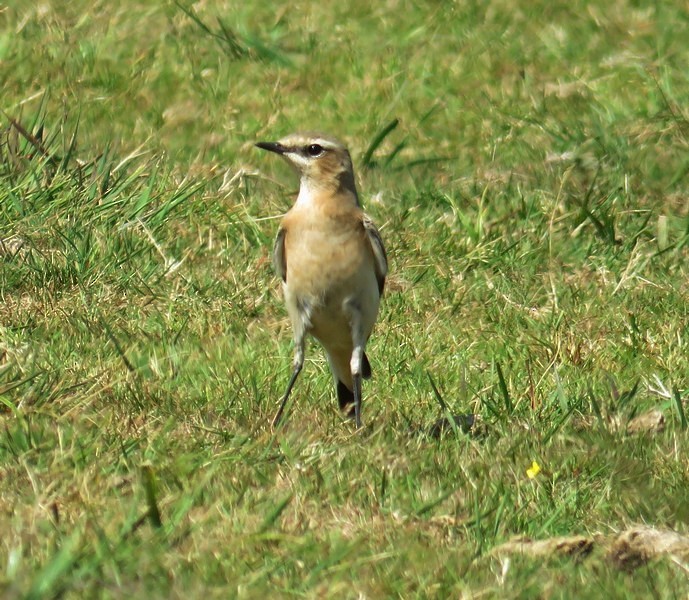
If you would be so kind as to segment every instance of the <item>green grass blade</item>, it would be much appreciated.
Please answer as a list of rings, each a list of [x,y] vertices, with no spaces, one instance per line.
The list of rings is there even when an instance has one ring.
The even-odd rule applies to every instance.
[[[374,137],[365,152],[361,160],[363,167],[372,167],[372,159],[373,155],[385,139],[399,124],[399,119],[395,118],[384,126]]]
[[[687,420],[683,405],[682,399],[678,389],[675,388],[673,391],[673,397],[680,422],[680,426],[682,430],[687,430]]]
[[[142,465],[141,470],[142,484],[144,489],[146,501],[148,507],[147,514],[152,527],[159,530],[162,526],[162,520],[157,498],[157,492],[156,479],[151,465]]]
[[[499,387],[501,392],[506,413],[509,416],[513,414],[514,408],[511,397],[509,393],[500,363],[496,360],[495,365],[498,378]]]

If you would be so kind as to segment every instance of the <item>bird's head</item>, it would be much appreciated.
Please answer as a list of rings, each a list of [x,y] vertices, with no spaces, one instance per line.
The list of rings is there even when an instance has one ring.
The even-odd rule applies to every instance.
[[[317,133],[295,133],[287,136],[276,142],[260,142],[255,145],[259,148],[280,154],[300,175],[301,185],[316,190],[321,189],[337,191],[352,191],[356,196],[356,190],[351,157],[346,147],[338,140],[329,136]]]

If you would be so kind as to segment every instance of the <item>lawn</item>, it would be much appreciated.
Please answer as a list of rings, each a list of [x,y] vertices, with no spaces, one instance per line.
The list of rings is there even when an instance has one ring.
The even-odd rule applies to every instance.
[[[268,598],[519,598],[686,597],[689,592],[689,107],[689,11],[679,3],[499,1],[483,3],[348,0],[340,3],[17,1],[0,5],[0,572],[0,595],[9,598]],[[375,376],[364,383],[363,430],[340,416],[325,357],[313,342],[284,423],[275,431],[269,425],[292,369],[291,331],[269,256],[280,217],[290,206],[299,183],[287,167],[253,147],[253,143],[312,128],[345,139],[353,156],[363,205],[382,230],[391,265],[379,320],[368,347]]]

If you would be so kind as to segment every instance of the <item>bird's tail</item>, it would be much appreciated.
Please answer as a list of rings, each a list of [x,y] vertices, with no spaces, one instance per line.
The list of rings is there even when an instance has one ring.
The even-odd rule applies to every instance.
[[[347,385],[333,369],[333,371],[337,380],[337,391],[338,403],[341,411],[345,412],[349,416],[353,416],[354,398],[352,389]],[[371,378],[372,372],[371,366],[367,356],[364,352],[362,364],[362,378],[367,379]],[[351,383],[351,376],[347,377],[347,381]]]
[[[370,379],[372,375],[372,371],[370,363],[365,351],[363,355],[362,368],[362,377],[365,379]]]
[[[340,410],[350,416],[351,416],[354,406],[354,400],[353,391],[348,388],[342,381],[338,380],[337,383],[337,396]]]

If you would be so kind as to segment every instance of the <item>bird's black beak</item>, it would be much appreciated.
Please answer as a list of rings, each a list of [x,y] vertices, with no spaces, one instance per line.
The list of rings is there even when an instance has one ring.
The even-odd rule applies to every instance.
[[[255,144],[255,146],[262,149],[279,154],[283,154],[287,152],[287,148],[278,142],[259,142]]]

